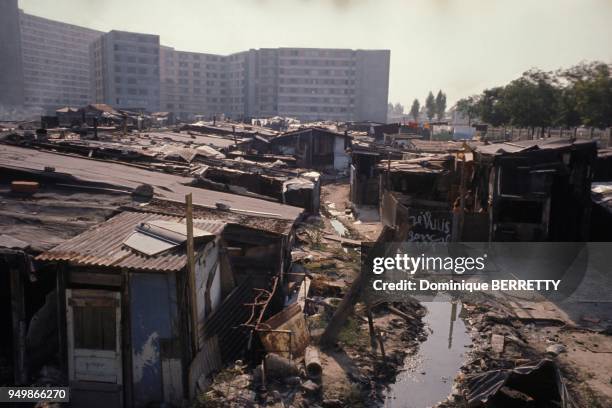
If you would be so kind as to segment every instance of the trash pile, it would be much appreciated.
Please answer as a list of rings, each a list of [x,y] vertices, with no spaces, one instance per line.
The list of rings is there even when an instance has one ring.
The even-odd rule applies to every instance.
[[[559,365],[555,360],[556,356],[565,351],[565,346],[554,342],[554,337],[545,340],[550,344],[544,353],[537,350],[525,336],[525,330],[533,330],[534,323],[521,320],[515,316],[500,303],[489,301],[476,302],[469,304],[464,300],[465,319],[471,328],[473,347],[470,360],[461,367],[461,372],[457,377],[452,395],[437,407],[467,406],[472,407],[540,407],[544,406],[571,407],[576,406],[569,395],[565,380]]]

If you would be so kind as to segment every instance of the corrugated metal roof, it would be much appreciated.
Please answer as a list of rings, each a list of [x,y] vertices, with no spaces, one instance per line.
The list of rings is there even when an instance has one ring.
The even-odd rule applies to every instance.
[[[56,169],[55,175],[67,174],[81,181],[102,183],[120,188],[132,189],[136,188],[141,184],[149,184],[154,187],[157,198],[184,203],[186,193],[192,193],[194,205],[216,208],[217,202],[229,206],[231,212],[295,221],[302,213],[304,209],[287,205],[265,200],[222,192],[193,187],[189,185],[194,178],[153,171],[114,162],[90,159],[7,145],[0,145],[0,167],[15,169],[37,173],[42,172],[44,168],[50,166]]]
[[[474,147],[474,150],[479,153],[485,155],[495,155],[508,154],[533,150],[548,150],[568,148],[572,146],[594,144],[596,142],[592,140],[582,140],[578,139],[574,140],[566,138],[545,138],[547,139],[526,140],[487,144],[489,145],[478,145]]]
[[[186,265],[187,259],[185,248],[183,245],[154,256],[146,256],[131,249],[122,243],[134,231],[135,227],[141,223],[156,220],[183,222],[183,218],[157,214],[134,212],[124,212],[102,223],[40,255],[35,259],[45,261],[66,261],[79,265],[124,268],[137,270],[158,271],[179,271]],[[216,221],[195,219],[193,227],[216,234],[220,234],[226,224]]]
[[[305,134],[313,132],[318,132],[326,134],[330,136],[336,137],[340,137],[344,138],[345,137],[350,139],[354,138],[350,135],[346,135],[342,133],[335,132],[331,130],[317,126],[313,126],[287,132],[280,135],[272,139],[271,142],[273,143],[276,141],[283,140],[287,138],[302,134]]]

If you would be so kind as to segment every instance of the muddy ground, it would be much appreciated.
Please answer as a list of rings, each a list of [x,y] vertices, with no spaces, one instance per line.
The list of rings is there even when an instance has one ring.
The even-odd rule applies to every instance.
[[[585,315],[577,324],[552,305],[541,302],[534,304],[517,303],[511,296],[479,293],[460,299],[463,305],[461,314],[473,343],[465,355],[464,365],[447,374],[454,379],[453,390],[446,400],[439,402],[439,407],[463,407],[468,405],[471,377],[499,369],[509,369],[547,358],[557,365],[575,407],[612,407],[612,343],[610,336],[612,322],[601,317]],[[220,374],[208,393],[200,396],[198,405],[208,407],[226,406],[323,407],[368,407],[383,406],[387,388],[403,368],[406,357],[415,354],[429,333],[421,321],[426,309],[417,303],[390,305],[403,311],[404,317],[391,313],[387,304],[375,305],[372,310],[375,329],[383,343],[385,354],[384,359],[377,339],[371,339],[364,304],[358,303],[354,313],[341,332],[336,348],[321,351],[322,377],[313,381],[305,375],[302,361],[296,360],[297,375],[266,379],[266,386],[262,388],[261,369],[238,365]],[[347,180],[323,185],[321,196],[321,217],[311,217],[298,229],[297,244],[292,253],[294,259],[312,279],[306,309],[307,323],[314,345],[323,332],[337,305],[359,271],[360,259],[358,248],[327,238],[333,236],[360,241],[375,241],[382,228],[375,208],[354,208],[349,205]],[[497,397],[490,397],[489,406],[538,406],[528,396],[504,386]],[[520,309],[531,310],[527,319]]]

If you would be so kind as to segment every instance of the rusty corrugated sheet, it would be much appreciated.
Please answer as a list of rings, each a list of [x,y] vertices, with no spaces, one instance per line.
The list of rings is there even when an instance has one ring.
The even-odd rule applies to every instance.
[[[302,356],[306,347],[309,343],[310,338],[307,330],[304,315],[300,306],[296,302],[259,325],[256,329],[263,345],[267,352],[275,353],[284,357],[292,359],[298,356]]]
[[[146,256],[132,250],[123,244],[124,240],[133,232],[135,227],[142,222],[161,220],[181,222],[183,218],[157,214],[136,212],[124,212],[110,219],[40,255],[35,259],[45,261],[66,261],[79,265],[112,267],[154,271],[179,271],[185,266],[187,258],[184,246],[179,247],[154,256]],[[223,230],[225,224],[217,221],[195,219],[193,227],[218,234]]]
[[[243,326],[249,319],[251,308],[247,304],[252,303],[255,296],[252,287],[251,279],[246,279],[239,286],[235,287],[208,319],[201,330],[200,335],[207,339],[216,336],[219,344],[222,363],[233,361],[246,351],[249,338],[250,328]]]

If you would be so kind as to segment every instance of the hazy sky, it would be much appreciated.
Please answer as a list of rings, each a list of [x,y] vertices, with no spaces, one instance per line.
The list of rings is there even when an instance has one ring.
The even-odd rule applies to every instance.
[[[163,44],[182,50],[225,54],[260,47],[326,47],[362,49],[391,49],[391,63],[389,101],[409,105],[415,97],[423,101],[429,90],[443,89],[448,95],[449,105],[461,97],[476,93],[487,87],[504,84],[532,66],[548,70],[572,65],[582,60],[601,60],[612,63],[612,0],[209,0],[19,0],[20,7],[31,14],[106,31],[113,29],[159,34]]]

